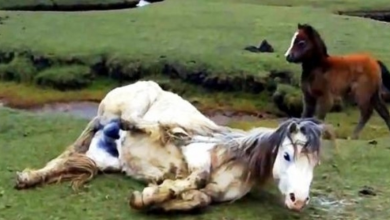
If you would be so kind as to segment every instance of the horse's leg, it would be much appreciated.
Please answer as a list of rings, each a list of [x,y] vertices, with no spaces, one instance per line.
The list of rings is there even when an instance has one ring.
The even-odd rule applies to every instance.
[[[23,189],[46,183],[50,183],[70,179],[74,180],[73,184],[81,184],[92,178],[97,172],[97,168],[92,160],[85,156],[85,154],[95,133],[100,128],[99,118],[96,117],[90,121],[82,133],[75,142],[71,145],[61,154],[47,163],[43,168],[35,170],[31,169],[26,169],[21,172],[17,172],[17,175],[15,187],[17,189]]]
[[[333,105],[334,100],[331,94],[324,94],[324,95],[318,98],[317,101],[317,107],[316,111],[318,119],[322,120],[323,122],[325,119],[327,114],[331,109]]]
[[[166,212],[173,211],[189,211],[195,209],[203,208],[208,206],[212,201],[211,197],[205,193],[200,190],[189,190],[182,193],[176,198],[157,205],[151,208],[153,209],[162,210]]]
[[[303,107],[302,118],[309,118],[314,116],[316,106],[317,102],[316,98],[311,95],[308,91],[304,90],[303,91]]]
[[[167,140],[171,140],[180,141],[182,144],[190,139],[189,134],[182,128],[178,126],[173,125],[167,126],[169,125],[163,125],[158,122],[155,122],[144,120],[141,118],[133,118],[128,120],[121,118],[120,121],[120,126],[122,130],[133,132],[141,132],[149,135],[152,140],[159,140],[163,143],[169,142]]]
[[[360,117],[359,121],[354,130],[352,134],[352,139],[358,139],[360,133],[368,121],[371,117],[373,113],[374,106],[372,102],[374,101],[372,101],[374,97],[369,98],[371,97],[368,95],[372,94],[365,90],[358,90],[356,87],[354,92],[355,98],[355,100],[358,106],[360,113]]]
[[[374,108],[382,119],[384,120],[389,130],[390,130],[390,114],[385,102],[380,94],[376,95],[375,94],[372,100],[372,103]]]
[[[147,209],[152,206],[162,203],[175,197],[179,195],[183,192],[189,190],[202,188],[206,183],[209,176],[209,172],[202,170],[198,170],[193,172],[185,179],[178,179],[174,180],[168,179],[164,180],[163,183],[157,186],[150,186],[145,188],[142,193],[135,190],[130,197],[129,205],[135,209]]]

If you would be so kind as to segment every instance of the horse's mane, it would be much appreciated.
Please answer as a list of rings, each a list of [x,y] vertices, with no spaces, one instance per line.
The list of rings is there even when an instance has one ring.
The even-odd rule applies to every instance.
[[[314,41],[315,45],[318,47],[319,51],[323,56],[327,57],[329,56],[328,54],[326,45],[324,41],[317,30],[312,26],[309,24],[298,24],[298,29],[300,29],[304,31],[310,39]]]
[[[271,176],[273,165],[275,161],[278,150],[285,138],[291,139],[289,128],[292,123],[296,123],[300,127],[300,131],[307,137],[307,142],[304,149],[308,152],[319,153],[321,144],[321,139],[322,131],[321,122],[313,118],[307,118],[301,119],[295,118],[291,118],[280,124],[276,129],[264,128],[257,128],[252,130],[246,135],[235,139],[236,145],[229,147],[229,151],[233,154],[235,159],[241,159],[249,165],[249,169],[247,174],[247,178],[253,175],[257,177],[260,181],[264,181]]]

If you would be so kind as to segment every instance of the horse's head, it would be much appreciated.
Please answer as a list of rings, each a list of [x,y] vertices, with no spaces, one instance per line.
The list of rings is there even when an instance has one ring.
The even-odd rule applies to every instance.
[[[302,63],[306,61],[311,61],[314,59],[321,59],[324,57],[328,56],[326,46],[324,42],[319,34],[311,25],[307,24],[298,24],[297,29],[293,36],[291,40],[290,46],[287,50],[285,54],[286,60],[291,63]]]
[[[277,181],[279,190],[283,194],[285,201],[285,205],[290,209],[297,211],[301,210],[305,205],[309,203],[309,193],[313,176],[314,169],[319,162],[319,153],[321,142],[322,133],[324,126],[320,124],[320,122],[314,119],[290,119],[281,125],[280,125],[274,134],[273,140],[275,144],[276,157],[274,162],[273,171],[273,178]]]

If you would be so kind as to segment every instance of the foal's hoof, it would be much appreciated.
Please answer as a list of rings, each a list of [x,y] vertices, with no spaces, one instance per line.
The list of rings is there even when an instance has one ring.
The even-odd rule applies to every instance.
[[[144,208],[145,206],[144,201],[143,203],[143,198],[142,193],[138,191],[134,191],[130,196],[129,200],[129,204],[133,209],[140,210]]]
[[[30,187],[29,180],[29,172],[24,171],[22,172],[17,172],[16,175],[16,182],[14,188],[19,190],[28,188]]]

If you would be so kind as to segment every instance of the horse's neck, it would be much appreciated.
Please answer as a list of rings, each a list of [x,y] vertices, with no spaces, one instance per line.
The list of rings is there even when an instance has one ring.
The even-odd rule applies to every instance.
[[[268,141],[268,140],[275,130],[271,128],[256,128],[256,129],[249,131],[249,134],[245,136],[238,138],[240,142],[239,148],[243,148],[247,153],[251,153],[254,149],[255,151],[257,146],[261,146],[265,145],[263,143]]]
[[[320,56],[322,57],[314,58],[309,60],[305,60],[301,65],[302,69],[301,80],[302,82],[309,81],[315,77],[315,75],[317,72],[321,72],[321,73],[325,72],[326,68],[326,65],[328,56]]]
[[[254,132],[246,137],[242,138],[238,148],[239,153],[238,154],[241,159],[244,159],[248,165],[248,178],[255,179],[262,182],[268,179],[272,174],[272,170],[276,155],[273,144],[270,139],[272,135],[275,131],[275,129],[265,128],[255,130]]]

